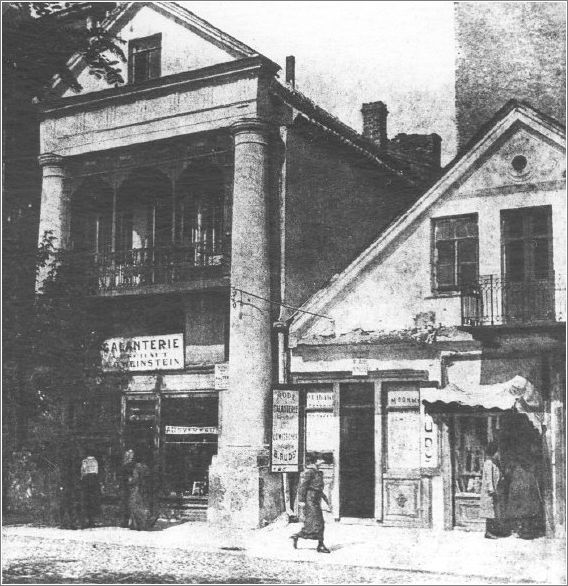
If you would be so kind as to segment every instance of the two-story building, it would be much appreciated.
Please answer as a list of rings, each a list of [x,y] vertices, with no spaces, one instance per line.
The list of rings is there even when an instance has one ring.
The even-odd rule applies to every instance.
[[[305,313],[296,313],[290,329],[291,381],[304,391],[304,451],[324,452],[328,460],[326,478],[337,518],[372,518],[386,525],[473,529],[483,527],[479,514],[479,497],[484,448],[489,440],[498,440],[505,468],[520,460],[535,471],[543,498],[542,519],[548,534],[561,534],[565,525],[565,445],[566,201],[565,128],[524,103],[512,101],[502,108],[447,168],[439,180],[413,205],[383,231],[373,244],[304,306]]]
[[[121,3],[103,25],[125,42],[124,83],[109,89],[75,55],[70,62],[83,89],[77,92],[55,79],[52,98],[41,104],[41,164],[43,176],[39,237],[50,231],[58,248],[70,248],[89,263],[91,278],[87,284],[97,310],[108,317],[103,358],[106,369],[122,368],[131,376],[127,388],[101,398],[99,434],[87,438],[96,448],[104,474],[114,475],[125,446],[144,452],[154,465],[164,496],[208,510],[210,520],[257,525],[281,512],[281,477],[268,471],[269,402],[278,360],[273,325],[280,317],[282,304],[297,308],[345,266],[393,219],[412,204],[439,167],[439,137],[399,136],[389,151],[372,137],[373,131],[386,140],[386,108],[380,103],[364,108],[369,138],[356,133],[295,89],[293,59],[288,60],[285,80],[279,80],[277,64],[173,2]],[[105,435],[104,422],[118,419],[121,437]],[[416,143],[419,156],[411,157]]]

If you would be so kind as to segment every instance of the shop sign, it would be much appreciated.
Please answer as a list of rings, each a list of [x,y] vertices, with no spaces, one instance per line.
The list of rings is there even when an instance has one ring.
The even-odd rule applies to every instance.
[[[352,376],[367,376],[369,368],[368,365],[368,359],[364,358],[354,358],[352,364]]]
[[[299,468],[299,392],[295,390],[286,390],[281,389],[273,391],[273,408],[271,454],[271,472],[297,472]]]
[[[391,408],[398,409],[419,408],[420,405],[419,400],[419,394],[418,390],[410,389],[398,389],[396,390],[390,390],[388,394],[388,408],[393,409]]]
[[[428,413],[422,412],[422,423],[423,421],[422,431],[421,468],[436,468],[438,465],[438,432],[437,427],[433,420],[432,416]]]
[[[108,371],[121,370],[130,371],[180,370],[184,368],[184,351],[183,334],[170,334],[159,336],[146,336],[127,338],[112,338],[105,341],[101,348],[101,361],[103,370]]]
[[[218,434],[218,427],[198,427],[176,426],[165,426],[165,434],[184,435],[193,435],[214,434]]]
[[[309,409],[323,409],[321,410],[333,409],[333,391],[308,391],[306,399],[306,408]]]
[[[218,364],[215,364],[214,385],[215,390],[227,390],[229,387],[229,367],[228,363],[222,363]]]

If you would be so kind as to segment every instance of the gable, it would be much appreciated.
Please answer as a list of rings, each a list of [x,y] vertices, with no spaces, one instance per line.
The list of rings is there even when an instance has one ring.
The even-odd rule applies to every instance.
[[[466,214],[476,215],[480,223],[479,274],[499,274],[501,269],[500,248],[500,210],[539,206],[551,206],[554,224],[554,267],[565,266],[566,231],[565,226],[565,130],[524,104],[511,103],[492,123],[468,150],[449,166],[439,181],[405,213],[388,227],[372,244],[326,287],[314,295],[302,308],[306,313],[298,313],[291,327],[292,340],[300,337],[340,335],[355,331],[383,331],[410,328],[425,315],[433,315],[436,322],[451,326],[459,321],[459,297],[450,300],[440,315],[437,300],[432,296],[431,245],[433,219]],[[512,164],[516,157],[524,157],[526,164],[521,168]],[[315,318],[307,312],[326,315],[329,319]]]
[[[161,34],[161,77],[224,63],[256,54],[253,50],[226,35],[182,8],[176,7],[171,3],[140,3],[131,7],[123,13],[111,27],[115,35],[125,42],[119,44],[128,59],[128,42],[133,40]],[[66,97],[108,89],[108,85],[103,81],[98,79],[88,70],[84,68],[77,77],[82,89],[80,93],[68,88],[62,95]],[[128,64],[120,62],[119,65],[123,79],[128,83]],[[161,4],[172,4],[169,8],[163,8]],[[77,68],[83,67],[79,61]]]

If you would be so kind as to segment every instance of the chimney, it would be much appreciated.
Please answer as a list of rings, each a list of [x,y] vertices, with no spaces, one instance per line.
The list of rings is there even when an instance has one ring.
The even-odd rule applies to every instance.
[[[290,84],[293,87],[295,87],[295,57],[292,55],[286,57],[286,66],[285,77],[286,83]]]
[[[363,135],[375,143],[382,148],[386,148],[388,140],[387,135],[387,121],[388,111],[386,105],[381,101],[369,103],[363,103],[361,111],[363,118]]]

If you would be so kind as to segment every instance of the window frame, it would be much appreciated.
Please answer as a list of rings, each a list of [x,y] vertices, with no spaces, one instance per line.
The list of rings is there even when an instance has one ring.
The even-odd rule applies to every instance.
[[[439,296],[443,296],[457,294],[461,291],[462,285],[459,281],[459,272],[458,268],[460,264],[458,258],[457,243],[464,240],[474,239],[474,237],[453,238],[450,240],[445,240],[454,242],[454,277],[455,281],[453,285],[440,287],[438,283],[438,264],[437,251],[436,226],[438,222],[450,220],[473,220],[478,228],[475,238],[476,242],[475,251],[475,280],[479,279],[479,228],[478,213],[474,213],[442,216],[431,219],[431,290],[434,295]]]
[[[155,34],[130,40],[128,43],[128,80],[129,84],[139,84],[161,77],[161,72],[162,33]],[[144,54],[148,56],[148,61],[147,65],[148,69],[146,79],[136,79],[135,76],[136,69],[135,64],[135,55],[140,55]],[[154,63],[155,71],[151,72],[150,54],[153,52],[157,53],[156,63]]]

